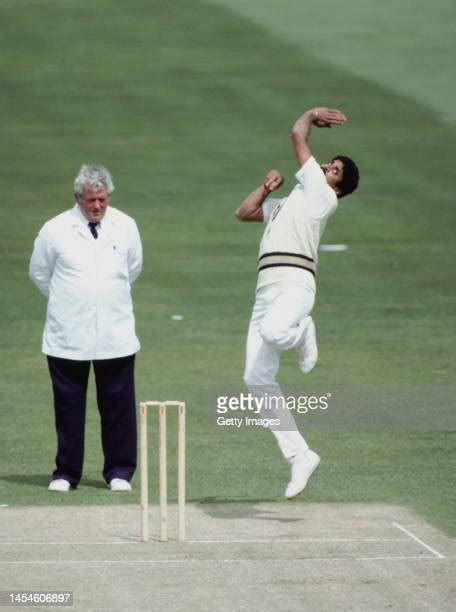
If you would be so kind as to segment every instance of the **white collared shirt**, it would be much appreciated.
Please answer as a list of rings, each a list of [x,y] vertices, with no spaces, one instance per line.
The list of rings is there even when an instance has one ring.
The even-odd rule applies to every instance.
[[[287,198],[282,199],[268,198],[262,205],[264,221],[267,225],[260,244],[259,259],[270,253],[295,254],[311,258],[316,268],[318,263],[318,247],[328,219],[337,209],[338,201],[335,192],[328,184],[323,171],[312,155],[294,176],[298,182]],[[259,271],[257,289],[276,282],[288,282],[303,285],[315,291],[315,279],[311,273],[298,268],[276,266]]]
[[[142,246],[135,220],[109,205],[101,223],[99,238],[95,241],[90,232],[88,222],[77,204],[71,209],[46,222],[36,238],[29,268],[30,277],[40,290],[48,299],[46,321],[43,336],[42,351],[47,355],[76,360],[108,359],[135,354],[141,348],[136,334],[131,295],[131,285],[139,275],[142,267]]]
[[[94,238],[89,226],[89,221],[84,215],[80,207],[76,202],[75,205],[75,210],[82,224],[86,227],[88,232],[90,232],[92,239]],[[102,231],[104,216],[101,220],[96,223],[95,228],[98,234]],[[110,207],[106,208],[106,212],[108,211]]]

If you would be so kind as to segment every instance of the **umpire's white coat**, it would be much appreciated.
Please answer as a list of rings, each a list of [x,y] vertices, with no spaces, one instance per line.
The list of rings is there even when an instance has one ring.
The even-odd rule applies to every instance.
[[[47,222],[40,231],[35,241],[29,269],[31,279],[48,299],[46,322],[43,335],[42,350],[46,355],[75,360],[109,359],[135,354],[141,346],[135,333],[135,325],[131,295],[131,285],[140,273],[142,266],[142,246],[135,220],[109,205],[101,222],[99,237],[94,240],[77,203],[74,208],[61,214]]]

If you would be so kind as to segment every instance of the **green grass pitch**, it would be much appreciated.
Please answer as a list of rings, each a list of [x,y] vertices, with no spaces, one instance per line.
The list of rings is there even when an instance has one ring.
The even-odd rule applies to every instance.
[[[34,236],[43,222],[72,205],[72,181],[81,163],[98,160],[111,168],[117,188],[112,203],[137,219],[145,246],[145,270],[134,288],[137,328],[143,346],[137,365],[137,399],[185,399],[188,404],[188,492],[190,500],[280,500],[289,474],[269,432],[234,435],[215,432],[208,420],[207,391],[210,386],[241,384],[245,338],[253,298],[256,254],[262,227],[237,224],[232,211],[272,166],[281,170],[292,185],[295,164],[288,133],[296,116],[317,103],[342,108],[350,120],[344,128],[314,132],[311,146],[321,161],[336,153],[347,153],[359,161],[363,180],[356,195],[343,201],[323,240],[349,244],[346,253],[322,253],[315,316],[318,325],[321,361],[309,380],[319,384],[454,384],[455,340],[455,151],[454,79],[440,77],[456,51],[446,25],[455,21],[455,9],[449,1],[436,0],[429,15],[422,1],[412,15],[399,3],[382,3],[382,15],[389,10],[391,19],[380,18],[374,2],[349,2],[337,19],[316,4],[307,13],[303,2],[289,1],[278,16],[274,2],[155,2],[135,0],[125,3],[58,0],[4,1],[1,7],[2,35],[0,112],[2,117],[0,154],[2,279],[0,376],[1,386],[0,504],[50,504],[46,487],[53,465],[55,446],[50,384],[40,345],[45,303],[26,276]],[[322,468],[299,502],[378,502],[407,505],[455,536],[455,433],[313,433],[308,440],[323,456]],[[91,389],[84,479],[76,494],[53,497],[52,503],[119,503],[102,484],[98,417]],[[284,356],[280,380],[294,385],[303,383],[292,355]],[[120,501],[138,502],[138,486]],[[173,313],[185,317],[173,322]]]

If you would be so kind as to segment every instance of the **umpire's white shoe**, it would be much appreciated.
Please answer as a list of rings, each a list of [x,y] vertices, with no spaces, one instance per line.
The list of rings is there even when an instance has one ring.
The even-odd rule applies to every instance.
[[[67,492],[69,491],[71,486],[69,482],[65,479],[60,478],[62,479],[55,479],[50,482],[48,489],[49,491],[60,492]]]
[[[285,497],[289,499],[293,498],[304,490],[310,477],[319,465],[320,461],[320,456],[310,449],[295,456],[291,461],[291,479],[285,491]]]
[[[318,351],[316,337],[316,328],[313,319],[309,316],[306,325],[306,329],[303,338],[303,342],[297,347],[299,367],[302,372],[308,374],[315,366],[318,359]]]
[[[110,487],[111,491],[118,492],[131,491],[132,489],[131,484],[126,480],[119,478],[115,478],[110,481],[109,486]]]

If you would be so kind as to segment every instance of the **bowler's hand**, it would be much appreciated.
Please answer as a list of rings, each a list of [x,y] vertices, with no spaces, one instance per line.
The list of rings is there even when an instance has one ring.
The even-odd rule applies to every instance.
[[[278,171],[274,170],[270,170],[267,175],[265,180],[263,184],[265,190],[268,194],[280,188],[284,182],[284,178]]]
[[[332,109],[324,107],[317,107],[312,110],[312,124],[319,127],[331,128],[332,125],[342,125],[346,122],[347,118],[340,110],[336,109]]]

